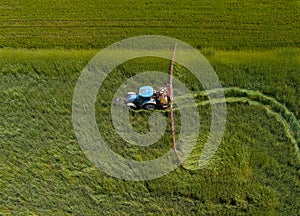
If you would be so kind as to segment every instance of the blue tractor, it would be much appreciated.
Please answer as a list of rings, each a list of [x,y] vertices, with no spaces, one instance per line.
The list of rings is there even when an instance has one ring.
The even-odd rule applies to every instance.
[[[134,92],[128,92],[127,95],[125,102],[126,106],[136,110],[139,109],[144,109],[148,110],[157,109],[164,109],[168,107],[168,103],[162,100],[161,94],[156,92],[151,86],[144,86],[140,88],[139,87],[138,94]]]

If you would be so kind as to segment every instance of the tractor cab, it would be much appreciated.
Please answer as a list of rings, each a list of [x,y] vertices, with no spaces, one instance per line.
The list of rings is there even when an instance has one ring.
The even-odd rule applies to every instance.
[[[150,86],[144,86],[140,88],[139,87],[138,93],[139,94],[137,94],[133,92],[128,92],[127,95],[125,102],[126,106],[135,109],[144,109],[148,110],[156,108],[156,100],[154,96],[155,90]]]

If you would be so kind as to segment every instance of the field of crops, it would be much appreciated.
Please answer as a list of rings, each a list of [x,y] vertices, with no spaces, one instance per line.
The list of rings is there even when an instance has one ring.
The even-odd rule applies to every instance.
[[[2,0],[0,6],[0,96],[0,215],[296,215],[300,215],[300,121],[300,15],[300,2],[296,0],[288,1],[236,1],[157,1],[131,1],[52,0],[14,1]],[[206,168],[198,169],[198,162],[210,129],[210,107],[201,85],[187,69],[176,63],[174,67],[174,77],[180,80],[191,90],[197,105],[201,122],[201,130],[194,149],[185,162],[186,169],[179,167],[167,175],[154,180],[133,182],[115,178],[98,169],[84,154],[75,135],[72,120],[72,101],[76,83],[84,67],[100,49],[121,39],[142,34],[157,34],[175,37],[197,48],[212,64],[224,88],[227,104],[227,119],[224,137],[215,155]],[[133,146],[122,139],[114,130],[110,112],[111,102],[118,87],[131,76],[146,71],[159,71],[168,73],[171,62],[165,59],[145,57],[131,60],[117,67],[103,83],[97,95],[95,118],[100,131],[112,150],[125,158],[141,161],[156,158],[172,149],[171,128],[167,125],[166,132],[158,142],[148,147]],[[131,124],[137,132],[144,133],[149,130],[149,111],[136,111],[129,114]],[[175,108],[176,137],[179,133],[180,114]],[[170,113],[166,110],[159,113],[168,118]]]
[[[210,47],[225,49],[264,48],[291,47],[300,45],[300,3],[296,0],[287,1],[281,0],[272,1],[268,0],[263,1],[255,0],[244,1],[232,0],[226,1],[212,0],[184,1],[156,0],[148,1],[116,0],[112,1],[108,0],[95,1],[91,0],[34,0],[30,1],[22,0],[2,0],[0,6],[0,46],[14,47],[47,48],[51,47],[78,48],[103,48],[112,43],[131,36],[150,34],[156,34],[174,37],[184,41],[197,48]]]
[[[290,130],[293,120],[287,121],[283,110],[273,109],[275,115],[269,112],[272,101],[260,99],[256,92],[253,96],[234,89],[225,91],[228,98],[228,119],[224,138],[218,151],[210,166],[205,169],[188,171],[180,168],[160,179],[136,183],[115,179],[98,170],[84,155],[73,132],[71,116],[72,97],[75,84],[82,68],[95,53],[95,51],[69,51],[49,50],[31,51],[1,50],[1,57],[1,123],[1,148],[2,152],[1,163],[1,212],[11,214],[22,212],[33,214],[67,213],[74,214],[95,214],[99,211],[103,214],[141,214],[145,212],[152,214],[184,214],[188,212],[196,214],[233,214],[244,212],[248,214],[273,214],[277,213],[297,215],[299,207],[299,153],[295,146],[298,139],[297,130]],[[278,73],[285,77],[276,79],[271,74],[274,70],[272,61],[262,61],[269,56],[271,52],[220,52],[212,50],[203,50],[215,68],[224,86],[239,86],[243,88],[259,90],[277,100],[299,117],[299,75],[299,61],[294,57],[298,55],[299,49],[272,51],[273,60],[291,62],[287,65],[275,66]],[[131,147],[109,132],[108,139],[112,140],[110,144],[113,150],[123,156],[139,160],[159,155],[172,146],[168,133],[155,147],[144,149]],[[157,69],[168,72],[168,62],[144,61],[128,64],[123,66],[124,77],[112,75],[111,79],[119,82],[142,69],[149,70]],[[100,120],[99,125],[104,132],[112,130],[108,112],[103,106],[96,114]],[[209,121],[209,113],[206,108],[200,112],[202,128],[198,148],[203,144],[201,140],[208,131]],[[147,121],[147,113],[143,112],[133,116],[135,126],[142,132],[148,126],[137,123]],[[197,160],[200,153],[197,146],[187,163],[193,166],[193,160]],[[175,65],[175,77],[183,73]],[[242,98],[260,102],[261,105],[246,101]],[[229,77],[233,70],[240,76]],[[230,102],[231,97],[241,98],[236,101]],[[189,77],[184,77],[183,82],[190,82]],[[285,84],[289,82],[294,83],[294,87]],[[202,97],[196,96],[197,100],[203,101]],[[107,95],[109,101],[113,95]],[[268,82],[267,87],[261,82]],[[295,55],[285,55],[292,52]],[[110,86],[112,92],[115,87]],[[240,58],[234,58],[237,54]]]

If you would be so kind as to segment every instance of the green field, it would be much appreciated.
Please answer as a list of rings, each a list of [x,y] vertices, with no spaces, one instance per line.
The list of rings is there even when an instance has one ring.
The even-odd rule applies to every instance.
[[[55,47],[72,48],[103,48],[112,43],[131,36],[154,34],[169,36],[182,40],[197,48],[212,47],[225,49],[293,47],[300,45],[300,30],[299,26],[300,20],[300,3],[296,0],[287,1],[283,0],[272,1],[268,0],[261,1],[257,0],[242,1],[232,0],[226,1],[210,0],[184,1],[156,0],[148,1],[116,0],[112,1],[108,0],[95,1],[91,0],[51,0],[34,0],[30,1],[20,0],[2,0],[0,7],[0,45],[12,47],[47,48]]]
[[[300,5],[299,1],[206,1],[100,1],[45,1],[12,1],[2,0],[0,4],[0,111],[0,215],[300,215],[300,209],[300,121]],[[198,107],[201,121],[201,131],[194,149],[185,163],[186,169],[179,167],[167,175],[154,180],[134,182],[117,179],[100,170],[85,156],[75,135],[72,123],[72,100],[76,83],[84,67],[99,50],[120,39],[143,34],[157,34],[175,37],[197,48],[212,64],[224,88],[227,102],[227,121],[224,137],[215,155],[206,168],[198,169],[197,164],[210,128],[210,108],[201,87],[188,70],[175,63],[174,76],[184,83],[192,91]],[[169,124],[164,136],[151,147],[139,147],[130,145],[115,133],[110,116],[110,104],[119,85],[132,76],[141,72],[157,70],[168,73],[170,62],[159,58],[140,58],[126,62],[115,69],[101,86],[96,103],[96,120],[102,134],[113,151],[125,157],[139,161],[153,159],[172,149],[171,130]],[[130,112],[131,123],[138,132],[145,133],[148,129],[149,111]],[[176,136],[180,125],[179,114],[175,109]],[[160,111],[168,118],[169,111]]]

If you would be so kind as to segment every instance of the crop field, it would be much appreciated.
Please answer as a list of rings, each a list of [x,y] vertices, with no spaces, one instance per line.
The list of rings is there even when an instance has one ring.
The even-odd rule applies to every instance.
[[[0,7],[0,215],[300,215],[300,47],[300,2],[295,0],[289,1],[235,1],[157,1],[132,1],[51,0],[15,1],[1,0]],[[85,155],[75,135],[72,120],[72,101],[77,80],[90,59],[104,47],[121,39],[143,34],[156,34],[174,37],[188,43],[199,50],[213,66],[223,86],[227,104],[227,120],[223,138],[215,154],[206,167],[199,169],[198,163],[210,130],[211,116],[208,98],[201,85],[189,71],[178,63],[174,64],[174,76],[186,85],[194,97],[199,113],[201,128],[196,144],[184,164],[165,176],[153,180],[127,181],[112,177],[96,167]],[[128,143],[114,131],[111,114],[111,103],[119,86],[130,77],[145,71],[160,71],[167,74],[171,65],[169,60],[152,57],[143,57],[128,61],[114,69],[101,85],[95,105],[95,117],[99,131],[113,151],[125,158],[140,161],[150,160],[161,156],[172,148],[171,125],[167,124],[166,132],[157,143],[147,147],[135,146]],[[154,111],[129,111],[130,123],[137,132],[146,133],[149,129],[149,117]],[[180,114],[175,106],[174,113],[176,125],[175,132],[176,138],[180,132]],[[168,109],[159,111],[167,120],[170,114]]]
[[[5,214],[25,213],[32,214],[68,213],[73,214],[95,214],[99,211],[103,214],[141,214],[145,212],[152,214],[182,214],[189,212],[196,214],[233,214],[237,213],[258,214],[288,213],[294,215],[299,214],[299,151],[296,147],[299,143],[299,75],[299,61],[294,57],[298,55],[299,49],[290,50],[293,55],[286,56],[287,50],[272,51],[273,60],[290,61],[289,65],[275,66],[278,73],[286,78],[272,78],[273,62],[263,61],[262,56],[269,56],[271,52],[223,52],[203,50],[216,69],[220,78],[226,85],[225,92],[228,102],[228,119],[224,138],[211,164],[205,169],[197,170],[195,164],[199,158],[201,146],[208,131],[209,121],[209,110],[204,109],[200,112],[202,129],[198,143],[187,162],[190,170],[180,168],[160,179],[136,183],[115,179],[98,170],[84,155],[77,141],[72,128],[71,113],[73,90],[82,68],[96,51],[41,50],[37,51],[11,50],[1,50],[1,113],[3,113],[1,123],[1,148],[2,152],[1,163],[1,212]],[[111,148],[120,155],[138,160],[142,160],[161,154],[173,145],[167,134],[155,147],[144,149],[127,146],[113,134],[109,134]],[[168,72],[168,61],[151,60],[123,66],[124,77],[112,75],[111,79],[119,82],[141,69],[150,70],[160,65],[160,70]],[[103,131],[113,130],[107,114],[110,110],[98,105],[102,108],[95,114]],[[147,130],[147,125],[137,124],[147,120],[147,112],[137,112],[133,118],[133,122],[139,131]],[[205,106],[205,99],[195,91],[195,96],[200,106]],[[228,79],[232,69],[240,76],[235,80]],[[255,89],[254,93],[230,87],[238,85],[244,89]],[[175,66],[175,76],[181,77],[180,67]],[[241,56],[230,63],[227,60],[236,55]],[[259,79],[268,83],[267,87],[254,80]],[[285,86],[287,80],[294,83],[294,87]],[[249,70],[247,61],[256,63]],[[256,73],[250,71],[261,71],[265,72],[258,77]],[[184,77],[184,82],[190,82],[190,77]],[[111,101],[112,94],[107,94],[107,100]],[[259,91],[271,97],[266,99]],[[247,76],[241,77],[248,70]],[[111,86],[112,92],[115,87]]]
[[[30,1],[22,0],[1,0],[0,11],[0,45],[12,47],[47,48],[55,47],[72,48],[103,48],[119,40],[132,36],[151,34],[170,36],[184,41],[197,48],[210,47],[225,49],[264,48],[291,47],[300,46],[300,30],[299,26],[300,20],[300,3],[296,0],[287,1],[283,0],[272,1],[268,0],[263,1],[255,0],[243,1],[231,0],[227,1],[211,0],[185,1],[155,0],[149,1],[143,0],[139,1],[125,0],[103,0],[99,1],[87,0],[51,0],[34,0]]]

